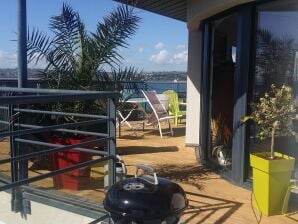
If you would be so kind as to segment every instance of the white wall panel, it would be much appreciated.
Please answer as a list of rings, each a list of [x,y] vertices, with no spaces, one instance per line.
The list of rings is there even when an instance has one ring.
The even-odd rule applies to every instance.
[[[187,89],[187,101],[186,130],[186,145],[190,145],[197,146],[201,143],[199,141],[200,135],[200,118],[201,104],[200,97],[201,75],[202,77],[201,70],[201,62],[202,56],[201,58],[202,40],[202,32],[198,30],[189,30],[189,38],[188,61],[188,66]]]

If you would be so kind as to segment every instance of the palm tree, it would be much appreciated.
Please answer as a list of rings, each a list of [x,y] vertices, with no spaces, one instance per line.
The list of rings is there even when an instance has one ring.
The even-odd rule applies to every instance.
[[[87,90],[94,90],[98,91],[109,90],[120,90],[124,88],[136,89],[139,85],[135,82],[142,78],[136,68],[120,68],[122,58],[119,53],[119,49],[128,47],[127,41],[134,35],[138,27],[140,19],[135,13],[133,8],[123,5],[119,6],[103,19],[103,22],[98,22],[95,32],[88,32],[85,27],[84,23],[77,12],[72,9],[70,5],[64,3],[60,15],[51,17],[49,24],[49,29],[52,35],[45,34],[37,29],[28,32],[27,43],[28,63],[32,62],[37,63],[41,61],[45,61],[46,67],[41,71],[41,75],[46,81],[49,88],[60,89]],[[101,113],[106,111],[106,103],[97,102],[81,102],[59,103],[48,105],[33,105],[46,110],[64,111],[82,113]],[[57,116],[54,122],[51,116],[41,115],[43,116],[25,117],[21,119],[34,119],[34,124],[43,124],[62,123],[70,121],[73,122],[75,118],[68,116],[61,117]],[[33,135],[29,138],[47,141],[49,137]],[[106,129],[106,125],[100,125],[96,130]],[[109,73],[105,71],[107,67],[112,71]]]
[[[50,31],[53,33],[53,37],[43,33],[34,28],[32,32],[28,32],[28,61],[37,63],[44,59],[46,66],[42,72],[43,76],[47,81],[50,88],[89,90],[104,90],[118,88],[119,91],[122,88],[136,88],[136,85],[129,83],[121,86],[118,82],[125,81],[141,80],[137,70],[133,68],[129,68],[121,69],[120,66],[122,57],[119,53],[119,48],[124,48],[128,47],[127,41],[134,35],[138,27],[140,20],[131,7],[121,5],[114,10],[100,22],[97,25],[95,32],[87,32],[84,24],[80,17],[78,12],[74,11],[69,5],[64,3],[60,15],[51,17],[49,27]],[[113,75],[109,75],[105,70],[106,66],[110,68]]]

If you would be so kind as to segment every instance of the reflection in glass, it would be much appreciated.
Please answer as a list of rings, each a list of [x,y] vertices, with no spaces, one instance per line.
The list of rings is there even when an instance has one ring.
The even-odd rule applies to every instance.
[[[288,0],[283,1],[274,1],[261,5],[257,10],[257,14],[258,22],[257,26],[256,59],[256,63],[254,81],[252,88],[252,101],[256,102],[264,93],[269,91],[272,84],[275,84],[278,88],[285,83],[293,88],[295,98],[298,97],[298,30],[297,22],[298,20],[298,1]],[[298,147],[295,136],[288,137],[284,136],[277,136],[276,141],[276,146],[275,151],[298,157]],[[258,129],[254,124],[250,124],[250,133],[249,148],[250,152],[263,151],[270,151],[270,138],[263,141],[258,140]]]

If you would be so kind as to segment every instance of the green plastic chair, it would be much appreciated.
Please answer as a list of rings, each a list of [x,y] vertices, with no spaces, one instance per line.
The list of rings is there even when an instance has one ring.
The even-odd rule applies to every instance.
[[[167,90],[162,93],[165,94],[169,96],[169,106],[168,108],[170,117],[171,116],[175,116],[174,121],[174,125],[177,126],[178,126],[178,118],[180,118],[184,116],[186,116],[186,111],[182,111],[180,110],[180,106],[186,106],[186,103],[179,102],[178,95],[175,91],[171,90]]]
[[[282,214],[287,215],[288,205],[291,192],[291,190],[298,190],[298,185],[294,184],[290,184],[286,192],[286,193],[283,204],[282,210]]]

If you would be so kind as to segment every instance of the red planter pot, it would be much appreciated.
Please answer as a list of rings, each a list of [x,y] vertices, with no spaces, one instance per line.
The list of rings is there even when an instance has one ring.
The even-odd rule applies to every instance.
[[[85,189],[88,185],[90,178],[90,174],[91,168],[88,166],[55,176],[53,178],[55,188],[63,189],[78,190]],[[64,168],[84,162],[92,160],[92,155],[94,154],[82,152],[76,150],[71,149],[55,153],[52,154],[52,162],[53,170],[56,170]],[[94,140],[96,137],[80,137],[76,138],[50,138],[50,142],[54,144],[65,145],[72,145],[81,143],[87,141]],[[87,146],[83,148],[93,148],[93,146]]]

